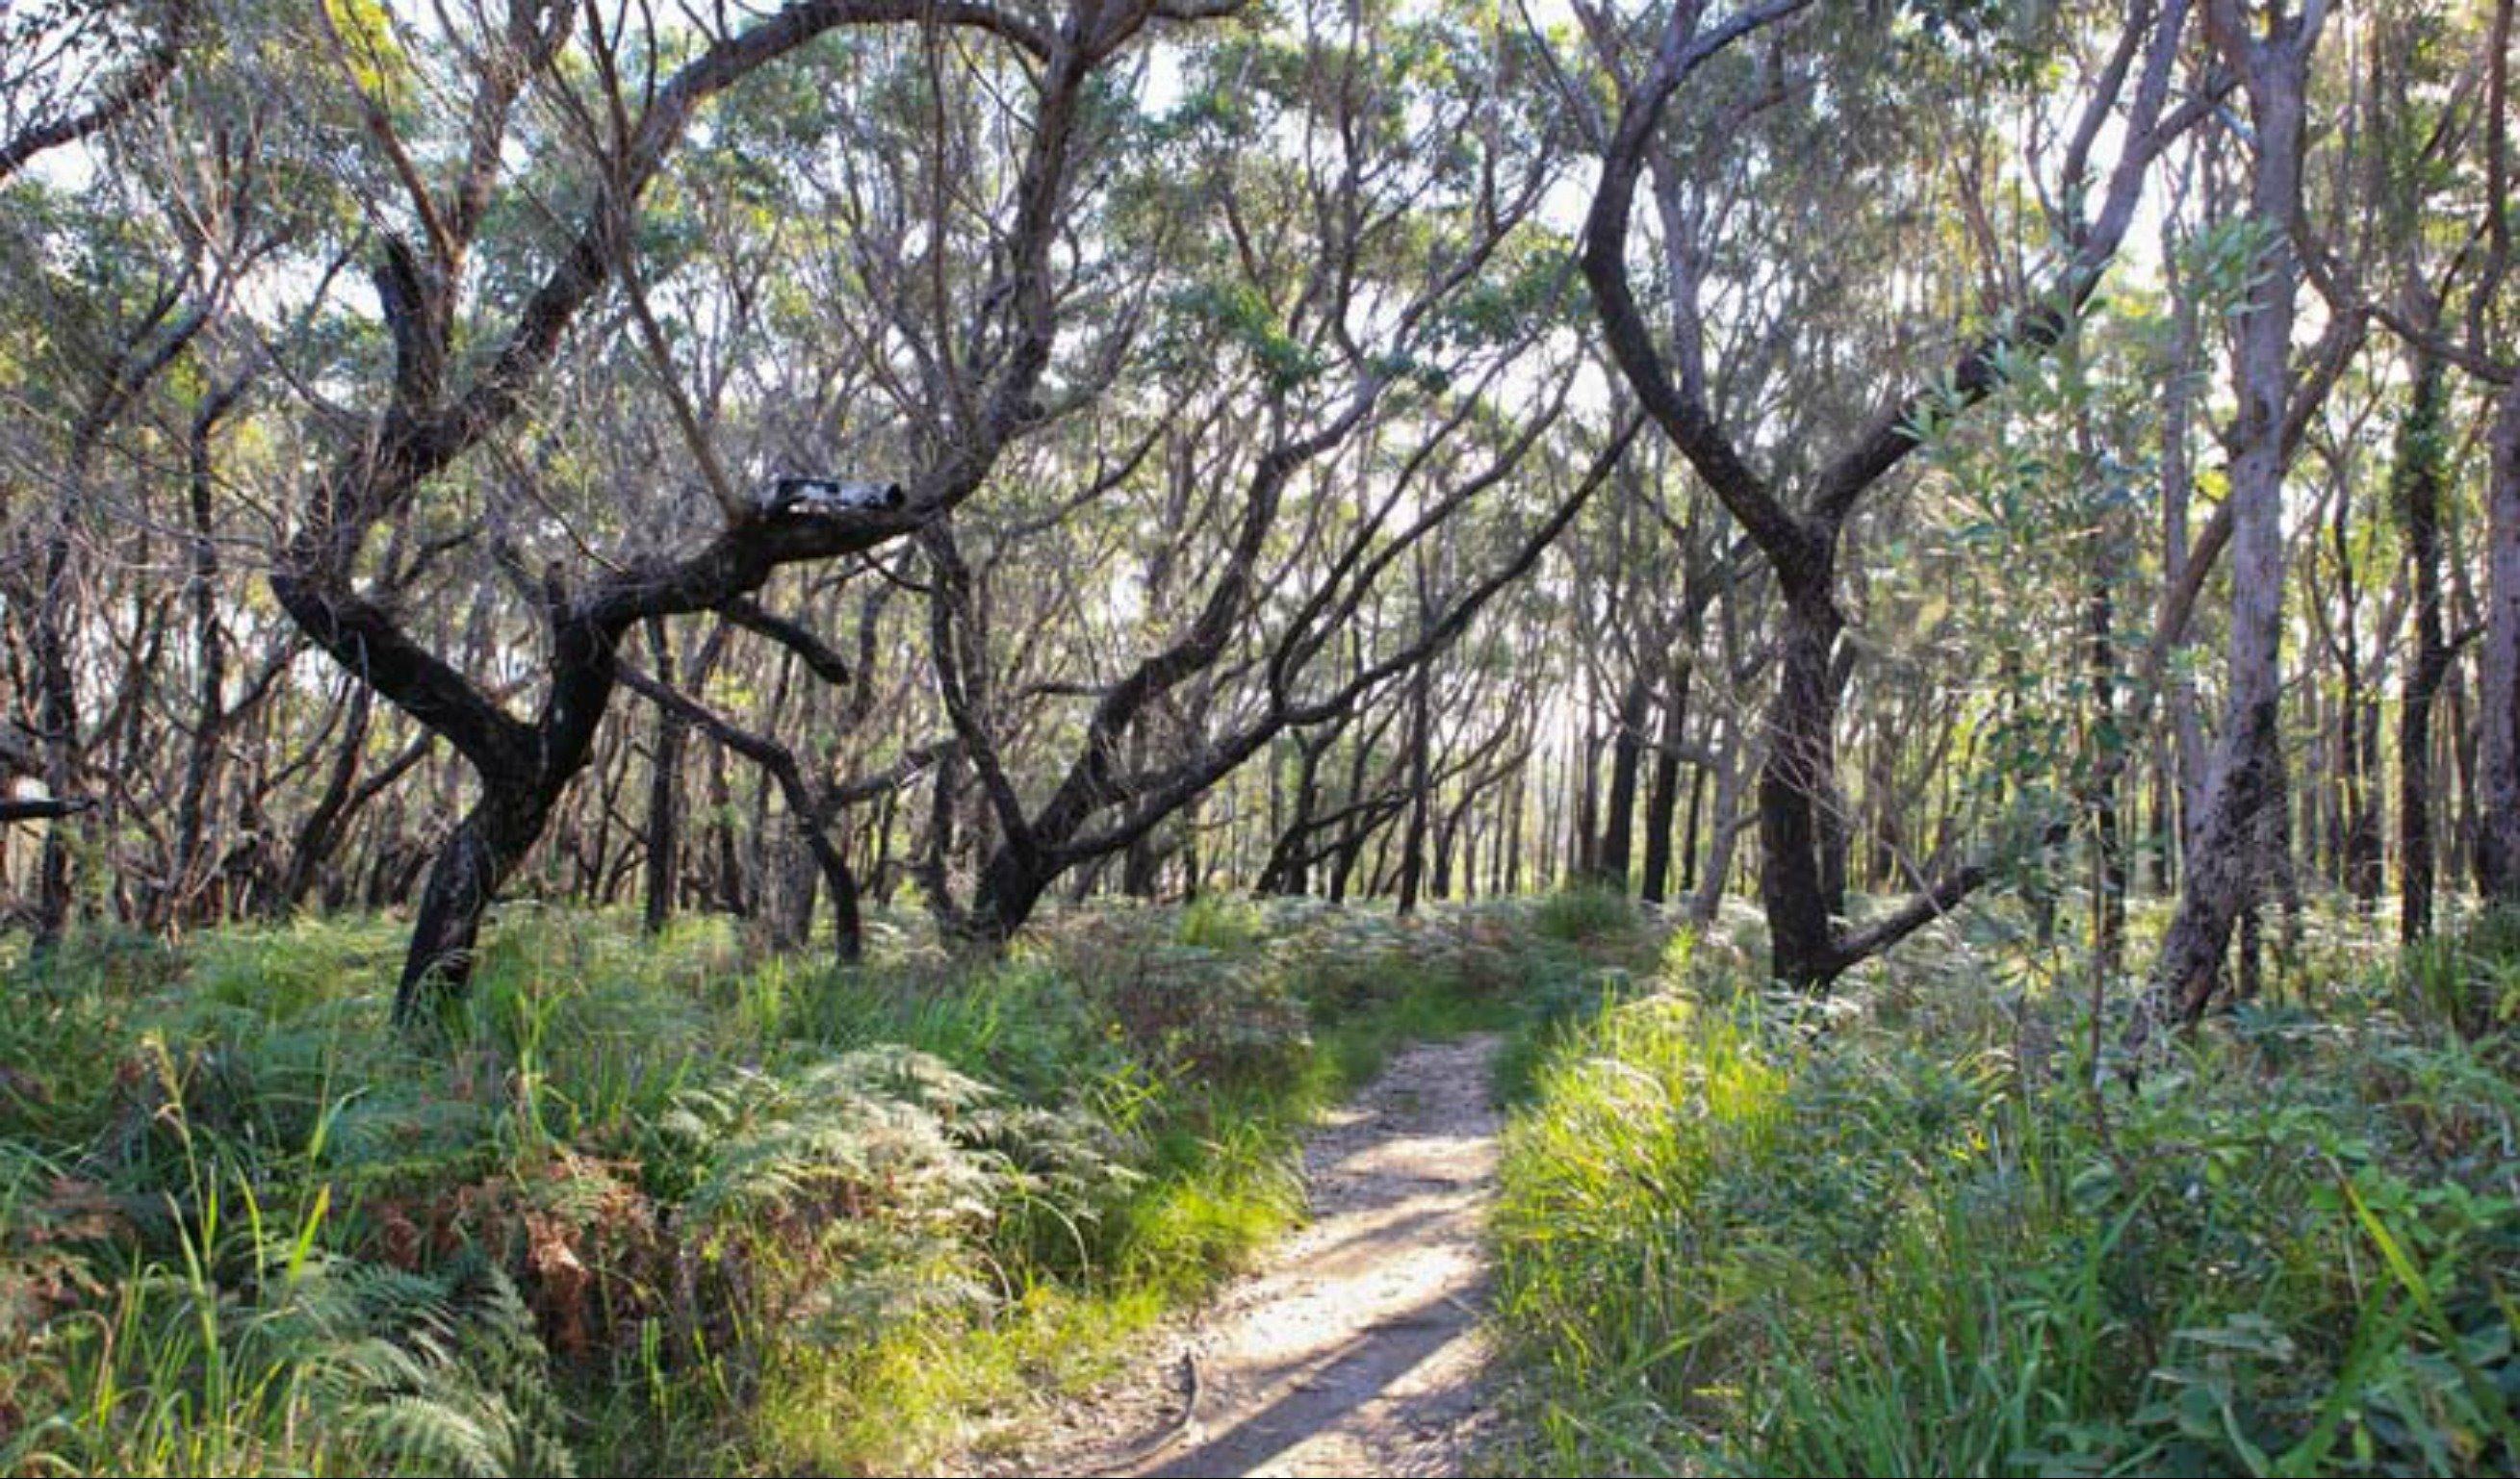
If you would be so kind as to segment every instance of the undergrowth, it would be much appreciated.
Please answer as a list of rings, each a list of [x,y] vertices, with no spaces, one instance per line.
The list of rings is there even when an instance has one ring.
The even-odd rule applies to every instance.
[[[1676,941],[1652,989],[1577,1018],[1541,1049],[1531,1098],[1509,1131],[1495,1239],[1502,1261],[1499,1322],[1529,1384],[1526,1446],[1509,1466],[1555,1473],[2261,1474],[2520,1473],[2520,924],[2491,918],[2396,962],[2368,946],[2370,922],[2312,920],[2275,994],[2209,1020],[2171,1066],[2128,1089],[2113,1057],[2092,1061],[2087,966],[2022,920],[1991,908],[1917,939],[1822,1007],[1767,993],[1732,932]]]
[[[626,917],[511,906],[468,994],[426,1038],[397,1038],[383,1022],[402,928],[364,917],[214,932],[178,949],[135,937],[92,936],[10,972],[0,1027],[0,1472],[259,1473],[876,1472],[924,1469],[990,1437],[1033,1393],[1093,1380],[1166,1310],[1207,1290],[1302,1213],[1294,1146],[1312,1113],[1354,1088],[1403,1040],[1565,1015],[1618,978],[1646,935],[1621,908],[1535,928],[1532,904],[1442,908],[1416,921],[1311,904],[1207,899],[1184,909],[1087,907],[1052,919],[1003,959],[955,959],[918,925],[878,918],[863,968],[750,959],[724,920],[695,919],[650,939]]]

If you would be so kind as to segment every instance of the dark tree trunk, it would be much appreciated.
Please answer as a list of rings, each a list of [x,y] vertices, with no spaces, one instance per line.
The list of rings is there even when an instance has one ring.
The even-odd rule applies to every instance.
[[[1833,650],[1841,623],[1822,573],[1787,585],[1779,686],[1769,712],[1770,748],[1758,784],[1762,895],[1771,929],[1772,975],[1779,982],[1803,990],[1824,989],[1843,967],[1834,935],[1822,862],[1822,810],[1833,789],[1835,695],[1831,681]]]
[[[2351,535],[2352,489],[2341,485],[2336,491],[2330,532],[2338,572],[2338,612],[2332,645],[2340,675],[2340,691],[2333,718],[2334,784],[2329,789],[2328,862],[2331,879],[2365,909],[2375,906],[2382,888],[2384,863],[2376,795],[2377,752],[2377,702],[2367,693],[2366,674],[2360,648],[2359,616],[2360,593],[2353,566]],[[2310,787],[2313,797],[2322,788]]]
[[[1693,891],[1698,883],[1702,812],[1707,789],[1708,772],[1704,765],[1692,769],[1689,792],[1679,849],[1681,874],[1680,890],[1685,893]]]
[[[751,913],[751,902],[733,822],[734,805],[723,747],[709,747],[706,774],[710,820],[711,850],[714,855],[714,888],[716,908],[728,914],[743,918]]]
[[[679,874],[678,802],[680,771],[687,722],[667,706],[656,706],[652,741],[651,770],[646,830],[644,927],[649,934],[660,933],[671,919]],[[669,688],[679,682],[667,630],[661,618],[650,618],[646,625],[647,638],[659,680]]]
[[[1057,871],[1026,851],[1009,846],[992,849],[976,882],[971,906],[957,932],[970,942],[995,948],[1006,944],[1025,922],[1057,877]]]
[[[2118,752],[2127,740],[2120,730],[2114,593],[2117,574],[2113,541],[2105,536],[2098,542],[2087,609],[2088,655],[2091,681],[2092,762],[2097,779],[2088,799],[2094,857],[2093,953],[2102,972],[2114,977],[2122,963],[2128,874],[2121,830]]]
[[[1588,716],[1579,763],[1569,778],[1573,784],[1571,826],[1567,832],[1566,875],[1576,883],[1598,876],[1599,764],[1604,741],[1596,719]]]
[[[1301,897],[1310,890],[1313,820],[1319,801],[1319,767],[1328,743],[1310,743],[1299,736],[1296,740],[1297,774],[1287,811],[1278,829],[1270,856],[1256,883],[1257,893]]]
[[[1596,863],[1599,878],[1624,893],[1628,885],[1635,843],[1636,805],[1653,690],[1642,670],[1631,677],[1622,694],[1612,744],[1612,760],[1604,826]]]
[[[1847,689],[1855,649],[1840,646],[1833,654],[1826,681],[1829,748],[1824,769],[1812,778],[1814,814],[1818,826],[1820,881],[1824,908],[1831,920],[1843,919],[1848,914],[1852,816],[1839,781],[1834,731],[1842,697]]]
[[[2419,351],[2415,356],[2408,416],[2401,426],[2393,471],[2399,515],[2406,531],[2414,586],[2414,650],[2402,699],[2398,740],[2400,765],[2401,939],[2410,945],[2431,933],[2436,871],[2433,829],[2432,709],[2452,661],[2444,615],[2440,512],[2445,370],[2440,356]]]
[[[68,797],[77,789],[80,713],[68,647],[69,541],[66,533],[56,533],[44,545],[42,586],[35,599],[32,640],[36,693],[36,730],[43,757],[45,785],[55,798]],[[69,923],[72,911],[71,859],[64,822],[46,827],[39,862],[35,947],[43,951],[58,943]]]
[[[1159,846],[1156,831],[1151,829],[1131,842],[1123,854],[1121,889],[1127,897],[1152,901],[1157,895],[1163,853]],[[1129,769],[1134,772],[1146,767],[1147,743],[1143,731],[1132,731],[1129,742]]]
[[[834,929],[834,957],[843,965],[854,964],[864,957],[864,931],[859,888],[854,874],[848,865],[844,849],[831,838],[827,825],[810,825],[803,829],[805,841],[821,871],[825,889],[830,894]]]
[[[1681,759],[1688,720],[1692,665],[1685,658],[1674,663],[1662,714],[1661,740],[1656,748],[1649,785],[1644,826],[1644,853],[1640,898],[1659,904],[1666,897],[1671,872],[1674,823],[1677,809]]]
[[[2379,753],[2380,705],[2376,695],[2361,686],[2343,720],[2350,726],[2354,747],[2352,801],[2346,835],[2346,871],[2348,886],[2358,904],[2365,911],[2375,909],[2385,886],[2385,858],[2379,794],[2381,767]]]
[[[475,961],[479,932],[489,906],[531,850],[562,792],[562,784],[538,784],[538,779],[503,783],[484,777],[480,797],[442,847],[430,869],[414,923],[411,947],[396,994],[393,1016],[398,1025],[413,1025],[433,994],[458,995],[470,982]]]

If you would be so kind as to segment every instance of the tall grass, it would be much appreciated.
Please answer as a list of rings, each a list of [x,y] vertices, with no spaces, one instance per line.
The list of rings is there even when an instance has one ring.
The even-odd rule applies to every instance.
[[[1996,920],[1878,971],[1827,1021],[1761,994],[1728,952],[1681,953],[1655,996],[1607,1006],[1558,1036],[1510,1133],[1495,1234],[1502,1264],[1501,1325],[1535,1383],[1525,1465],[1551,1472],[1938,1473],[2501,1473],[2520,1465],[2520,1369],[2511,1298],[2520,1290],[2520,1108],[2504,1008],[2512,960],[2494,925],[2393,966],[2362,962],[2296,971],[2285,999],[2220,1019],[2138,1094],[2095,1090],[2074,994],[2017,966],[2022,944]]]

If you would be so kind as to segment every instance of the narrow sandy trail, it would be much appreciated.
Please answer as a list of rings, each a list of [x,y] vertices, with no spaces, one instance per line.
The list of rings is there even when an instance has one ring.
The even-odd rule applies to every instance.
[[[1487,1423],[1486,1346],[1479,1326],[1488,1281],[1479,1225],[1495,1182],[1499,1118],[1489,1101],[1493,1036],[1408,1047],[1358,1098],[1334,1114],[1305,1146],[1312,1222],[1188,1322],[1149,1364],[1061,1412],[1026,1450],[1000,1457],[1006,1473],[1184,1475],[1435,1475],[1457,1473]]]

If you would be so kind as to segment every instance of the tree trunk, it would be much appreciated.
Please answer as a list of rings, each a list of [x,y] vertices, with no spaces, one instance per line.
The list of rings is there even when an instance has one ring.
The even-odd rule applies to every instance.
[[[1780,983],[1802,990],[1824,990],[1842,967],[1833,932],[1822,862],[1822,808],[1833,787],[1835,716],[1831,657],[1842,620],[1826,593],[1825,576],[1787,587],[1779,685],[1770,711],[1771,743],[1759,784],[1762,899],[1771,926],[1772,975]]]
[[[709,811],[709,849],[714,859],[713,894],[716,908],[725,914],[746,917],[751,911],[733,820],[735,809],[723,745],[708,746],[705,774]]]
[[[2520,907],[2520,379],[2498,393],[2489,445],[2488,605],[2480,665],[2479,739],[2476,783],[2477,859],[2480,883],[2489,903]]]
[[[34,677],[37,685],[36,727],[43,758],[45,786],[56,799],[72,795],[78,781],[79,713],[68,635],[70,545],[67,532],[57,532],[45,542],[41,588],[34,603],[33,639]],[[58,943],[68,927],[72,913],[71,863],[64,820],[46,827],[39,863],[35,946],[41,952]]]
[[[1679,885],[1681,892],[1688,893],[1696,889],[1698,878],[1702,812],[1707,792],[1708,769],[1698,765],[1692,771],[1682,834],[1678,845],[1681,875]]]
[[[678,815],[679,779],[687,723],[670,709],[660,705],[655,709],[648,806],[643,926],[650,935],[661,932],[670,920],[679,874],[679,837]],[[678,680],[666,627],[661,618],[650,618],[645,627],[659,681],[671,688]]]
[[[1285,814],[1278,826],[1270,856],[1254,888],[1265,895],[1301,896],[1309,891],[1313,822],[1319,800],[1319,766],[1329,745],[1309,743],[1299,735],[1294,741],[1297,752],[1297,774]]]
[[[2431,932],[2436,873],[2432,809],[2432,708],[2452,663],[2444,614],[2440,515],[2444,366],[2439,355],[2418,351],[2414,357],[2408,412],[2401,426],[2393,471],[2398,511],[2406,531],[2414,584],[2414,650],[2402,699],[2398,742],[2400,764],[2401,940],[2411,945]]]
[[[2126,741],[2119,729],[2113,586],[2118,578],[2112,541],[2104,536],[2095,547],[2095,561],[2087,608],[2093,763],[2100,776],[2087,800],[2096,866],[2092,949],[2101,972],[2113,977],[2121,966],[2128,878],[2120,820],[2118,747]]]
[[[1573,768],[1572,815],[1567,833],[1566,871],[1570,883],[1593,879],[1598,874],[1599,765],[1603,743],[1597,717],[1588,714],[1579,764]]]
[[[327,777],[325,788],[299,827],[276,902],[284,909],[299,908],[313,890],[321,868],[337,846],[338,826],[349,805],[362,762],[373,711],[373,691],[363,684],[352,683],[342,738]]]
[[[2192,1021],[2206,1007],[2238,914],[2250,902],[2268,803],[2274,800],[2285,558],[2281,496],[2288,452],[2285,430],[2293,381],[2289,355],[2298,272],[2288,228],[2300,198],[2307,64],[2315,33],[2298,25],[2265,42],[2228,34],[2219,37],[2227,49],[2239,52],[2259,143],[2252,185],[2251,213],[2266,237],[2258,279],[2241,324],[2235,365],[2239,429],[2230,471],[2232,600],[2226,718],[2207,776],[2204,811],[2188,856],[2183,888],[2129,1040],[2138,1047],[2162,1026]]]
[[[1529,780],[1526,761],[1517,761],[1512,771],[1506,799],[1506,815],[1500,829],[1501,867],[1499,891],[1508,897],[1521,892],[1525,837],[1525,810]]]
[[[2379,740],[2380,709],[2378,695],[2365,684],[2347,714],[2356,747],[2354,800],[2347,830],[2347,882],[2359,906],[2365,912],[2375,909],[2385,886],[2385,848],[2382,834]]]
[[[1612,744],[1612,761],[1604,826],[1595,861],[1598,878],[1623,892],[1627,889],[1634,847],[1636,804],[1644,746],[1645,727],[1649,719],[1652,690],[1642,670],[1633,675],[1623,691]]]
[[[864,945],[860,891],[842,847],[832,841],[827,822],[807,827],[804,838],[822,872],[825,888],[830,895],[834,927],[835,960],[844,966],[854,964],[863,959]]]
[[[1397,889],[1397,914],[1408,919],[1417,912],[1426,868],[1431,783],[1431,700],[1428,665],[1419,663],[1410,678],[1409,693],[1408,781],[1409,797]]]
[[[1689,918],[1702,927],[1717,918],[1731,873],[1733,853],[1740,830],[1738,817],[1747,770],[1746,741],[1737,732],[1737,726],[1727,726],[1734,731],[1719,755],[1711,823],[1704,862],[1689,906]]]
[[[790,952],[801,949],[810,938],[813,914],[820,892],[820,859],[808,836],[817,827],[812,820],[789,813],[781,829],[787,834],[770,844],[764,877],[770,942],[774,951]]]
[[[1640,896],[1643,901],[1658,903],[1665,899],[1671,872],[1674,825],[1680,780],[1680,749],[1685,742],[1692,666],[1685,657],[1674,663],[1662,714],[1661,742],[1656,749],[1646,809],[1643,869]]]
[[[396,1026],[413,1026],[431,995],[459,995],[469,985],[475,961],[479,930],[491,903],[532,849],[564,786],[536,781],[497,782],[484,776],[481,795],[441,848],[428,874],[392,1013]]]
[[[193,611],[196,692],[193,722],[178,803],[176,838],[166,898],[158,916],[161,924],[175,919],[198,881],[205,850],[207,800],[228,717],[224,704],[227,653],[218,612],[219,559],[213,517],[213,471],[210,443],[218,419],[244,388],[242,380],[230,389],[212,395],[193,419],[187,444],[188,512],[191,519],[190,593]]]

